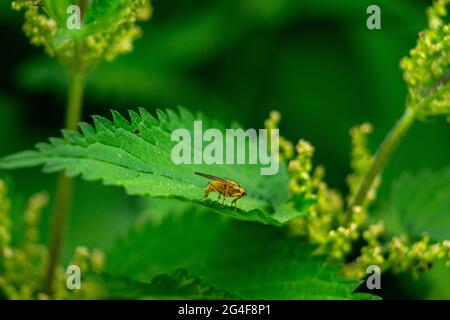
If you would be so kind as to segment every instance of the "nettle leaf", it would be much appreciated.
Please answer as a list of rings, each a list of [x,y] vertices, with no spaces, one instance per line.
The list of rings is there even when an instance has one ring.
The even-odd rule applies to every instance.
[[[226,291],[217,289],[211,286],[204,284],[199,278],[188,275],[187,270],[180,269],[171,274],[166,274],[155,276],[151,282],[136,281],[124,276],[113,276],[109,274],[102,274],[90,279],[98,286],[102,287],[98,298],[105,299],[142,299],[163,300],[167,299],[174,300],[183,300],[187,299],[192,300],[211,300],[238,299],[239,297]]]
[[[439,241],[450,239],[450,167],[433,173],[429,171],[423,171],[414,176],[410,174],[403,174],[397,181],[393,183],[388,200],[383,203],[379,209],[376,217],[384,219],[386,228],[392,235],[399,235],[406,234],[414,238],[418,238],[425,234],[429,235],[433,239]]]
[[[55,20],[59,27],[58,33],[56,36],[56,41],[60,44],[67,40],[74,38],[79,39],[95,33],[107,31],[115,27],[120,18],[121,18],[132,1],[133,0],[96,0],[86,1],[85,14],[83,18],[83,23],[80,29],[73,29],[71,30],[67,28],[67,21],[70,15],[67,11],[70,5],[80,5],[81,0],[44,0],[44,8],[50,17]]]
[[[290,200],[288,189],[288,178],[285,164],[281,162],[278,174],[270,176],[260,175],[260,165],[208,165],[204,164],[176,165],[171,160],[172,149],[177,142],[171,142],[171,131],[180,128],[186,128],[193,135],[195,119],[203,121],[203,129],[215,128],[225,132],[225,126],[202,115],[195,116],[181,107],[178,113],[171,110],[157,112],[157,119],[141,107],[139,115],[133,111],[129,112],[130,121],[113,110],[113,122],[101,116],[93,116],[95,127],[85,123],[80,123],[81,133],[63,130],[63,138],[50,138],[48,143],[38,143],[35,150],[22,152],[0,159],[0,169],[12,169],[44,165],[44,171],[48,173],[66,170],[68,176],[74,177],[80,175],[87,180],[102,180],[104,184],[124,187],[129,195],[133,195],[176,198],[201,204],[210,208],[219,213],[235,218],[262,222],[267,224],[282,225],[294,217],[305,214],[312,202],[300,196]],[[235,180],[247,190],[247,196],[239,200],[237,210],[228,206],[222,207],[215,201],[217,194],[211,195],[211,199],[201,203],[208,180],[193,173],[197,171]]]
[[[164,272],[170,273],[181,268],[188,270],[190,274],[197,276],[205,283],[237,295],[245,299],[366,299],[374,297],[366,294],[358,294],[352,293],[358,285],[358,281],[344,280],[338,276],[340,265],[325,262],[325,257],[312,255],[313,248],[300,238],[289,237],[279,228],[229,219],[224,217],[218,218],[192,209],[182,213],[167,215],[161,220],[151,221],[130,233],[127,237],[119,241],[113,246],[108,255],[107,272],[115,276],[125,275],[137,281],[144,281]]]

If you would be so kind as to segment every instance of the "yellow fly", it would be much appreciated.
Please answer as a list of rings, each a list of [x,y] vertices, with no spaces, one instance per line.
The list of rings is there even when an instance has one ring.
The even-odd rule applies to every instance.
[[[198,172],[194,173],[208,179],[214,180],[213,182],[209,182],[206,188],[205,192],[205,196],[202,201],[208,197],[211,192],[216,192],[219,194],[218,201],[223,197],[222,204],[223,208],[226,197],[236,198],[231,202],[231,206],[237,207],[236,202],[247,194],[247,191],[243,188],[236,182],[232,180],[226,179],[221,178],[207,174]]]

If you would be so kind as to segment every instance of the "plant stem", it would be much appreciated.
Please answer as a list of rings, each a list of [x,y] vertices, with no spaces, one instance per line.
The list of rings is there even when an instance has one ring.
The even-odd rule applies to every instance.
[[[76,130],[81,117],[84,83],[84,75],[77,73],[71,75],[70,80],[69,90],[68,97],[68,102],[66,120],[66,128],[70,130]]]
[[[64,233],[70,212],[73,193],[73,180],[65,175],[64,172],[59,175],[56,197],[56,201],[52,216],[52,222],[51,235],[49,247],[49,258],[45,272],[45,278],[43,288],[43,292],[49,295],[52,295],[52,290],[55,271],[60,257]],[[81,117],[83,94],[83,75],[79,73],[73,73],[70,77],[66,121],[65,128],[72,130],[76,130],[79,121]]]
[[[52,224],[49,248],[49,256],[45,272],[43,288],[43,292],[51,296],[53,292],[53,282],[57,265],[60,257],[64,234],[70,213],[73,195],[73,180],[66,176],[63,172],[59,174],[55,204],[52,216]],[[73,69],[70,71],[65,128],[71,130],[77,130],[77,125],[81,118],[84,90],[84,76],[82,60],[83,44],[76,40],[74,47],[74,52]],[[80,0],[80,8],[82,21],[84,20],[84,16],[88,6],[88,0]]]
[[[393,128],[386,137],[378,149],[368,171],[365,175],[360,183],[356,193],[349,205],[347,212],[345,224],[348,224],[351,220],[353,213],[353,209],[362,205],[366,198],[367,194],[372,186],[375,179],[381,172],[385,164],[404,136],[413,123],[416,117],[415,109],[408,107],[402,116],[397,122]]]

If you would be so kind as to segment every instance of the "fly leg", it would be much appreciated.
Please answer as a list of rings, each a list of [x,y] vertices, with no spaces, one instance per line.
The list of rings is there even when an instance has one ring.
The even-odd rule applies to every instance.
[[[234,207],[237,208],[237,201],[241,198],[243,197],[241,196],[239,196],[235,198],[231,203],[232,207],[234,203]]]
[[[211,192],[217,192],[219,195],[218,200],[217,198],[218,203],[221,198],[222,194],[220,190],[218,189],[213,185],[209,183],[206,189],[204,198],[203,198],[199,201],[203,201],[206,200]]]
[[[210,191],[208,188],[205,192],[205,193],[204,197],[199,201],[204,201],[208,198]]]
[[[210,193],[214,191],[215,190],[210,190],[212,189],[210,184],[208,184],[206,188],[204,198],[203,198],[199,201],[205,201],[208,197]]]
[[[227,184],[225,191],[223,195],[223,198],[222,205],[220,206],[224,207],[224,203],[226,199],[226,197],[228,194],[229,187]]]
[[[218,202],[219,202],[222,196],[222,194],[220,190],[218,189],[213,185],[210,186],[215,190],[213,191],[216,191],[219,195],[217,201]]]

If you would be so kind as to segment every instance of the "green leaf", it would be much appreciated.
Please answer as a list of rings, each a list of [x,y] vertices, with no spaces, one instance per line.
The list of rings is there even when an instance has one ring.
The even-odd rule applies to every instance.
[[[185,128],[193,135],[194,128],[193,123],[195,119],[202,120],[203,129],[216,128],[224,132],[226,128],[223,124],[208,119],[201,115],[195,116],[187,110],[180,108],[179,113],[169,110],[157,112],[158,120],[141,108],[139,114],[133,111],[128,112],[131,120],[127,120],[117,112],[113,111],[113,121],[99,116],[93,116],[95,127],[85,123],[80,124],[81,133],[63,130],[63,138],[50,138],[50,143],[40,143],[35,146],[37,150],[22,152],[0,159],[0,169],[12,169],[44,165],[44,171],[50,173],[65,170],[70,177],[80,175],[87,180],[102,180],[105,185],[123,186],[130,195],[161,197],[170,197],[198,203],[208,207],[219,213],[235,218],[262,222],[267,224],[282,225],[294,217],[305,214],[311,204],[310,200],[298,196],[294,199],[289,198],[286,165],[281,162],[279,172],[272,176],[261,176],[260,165],[193,165],[175,165],[171,159],[171,152],[176,143],[171,141],[171,132],[176,129]],[[208,200],[201,203],[208,180],[193,173],[198,171],[238,181],[247,191],[247,196],[239,200],[237,210],[228,206],[222,207],[216,201]],[[217,194],[211,196],[216,200]]]
[[[190,209],[182,213],[166,216],[162,219],[155,219],[133,231],[125,238],[117,242],[109,252],[106,271],[114,275],[126,275],[135,280],[144,281],[162,273],[169,273],[181,268],[188,269],[189,273],[196,276],[209,285],[226,290],[246,299],[366,299],[373,296],[353,293],[359,281],[344,280],[338,276],[340,265],[325,262],[325,257],[312,255],[313,248],[300,238],[289,237],[279,228],[234,220],[223,217],[217,217]]]
[[[406,234],[414,238],[418,238],[427,233],[433,240],[440,241],[450,239],[450,167],[433,173],[429,171],[423,171],[414,176],[410,174],[403,174],[397,181],[393,183],[388,200],[383,203],[377,212],[376,218],[380,218],[384,220],[387,231],[392,235],[399,235]]]
[[[148,299],[159,300],[163,299],[178,300],[183,300],[187,299],[192,300],[200,299],[205,300],[209,300],[238,299],[239,297],[228,292],[214,288],[203,283],[199,278],[188,275],[187,271],[183,269],[179,269],[173,273],[160,275],[154,277],[151,282],[136,281],[124,276],[118,277],[107,274],[91,277],[95,284],[101,287],[99,298],[106,299]]]

